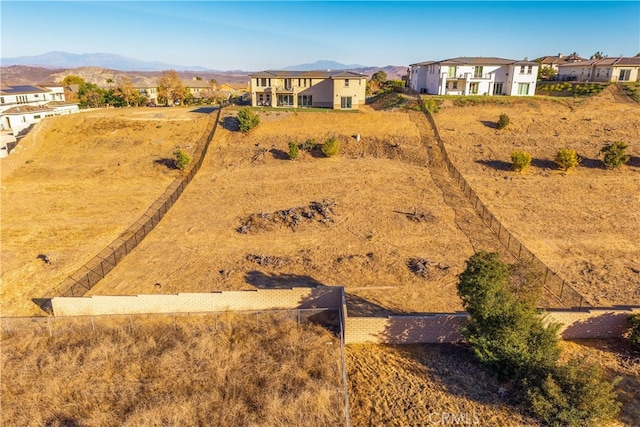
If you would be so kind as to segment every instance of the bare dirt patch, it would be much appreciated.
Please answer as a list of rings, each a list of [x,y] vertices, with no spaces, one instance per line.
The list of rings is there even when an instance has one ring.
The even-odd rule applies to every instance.
[[[607,90],[596,97],[587,99],[524,99],[504,100],[503,104],[490,103],[473,106],[457,107],[447,103],[434,117],[451,158],[482,200],[507,228],[543,261],[595,305],[636,304],[640,301],[640,120],[640,105],[630,102],[620,102]],[[599,151],[606,142],[623,141],[629,144],[630,163],[612,172],[603,168]],[[579,169],[568,173],[560,172],[553,161],[556,151],[564,147],[575,149],[583,160]],[[533,154],[532,167],[524,174],[510,172],[511,154],[515,150],[523,150]],[[500,131],[488,125],[496,122],[500,114],[507,112],[511,121],[507,129]]]
[[[169,167],[173,151],[178,146],[189,152],[206,128],[208,116],[181,108],[141,108],[137,109],[108,109],[46,119],[35,128],[0,165],[2,169],[2,266],[1,311],[3,315],[32,314],[40,311],[30,299],[40,297],[63,280],[99,252],[138,218],[164,191],[166,186],[181,173]]]
[[[451,344],[402,346],[354,345],[346,346],[347,366],[350,389],[350,412],[353,425],[415,426],[445,424],[442,420],[450,420],[455,417],[460,425],[505,426],[539,426],[535,420],[522,415],[522,410],[513,399],[514,394],[508,385],[501,384],[489,373],[477,365],[470,350]]]
[[[416,123],[426,124],[426,120],[418,113],[384,113],[367,109],[362,113],[310,112],[262,112],[260,125],[245,136],[220,126],[201,169],[179,200],[150,235],[100,283],[90,292],[94,294],[121,294],[193,292],[296,286],[342,285],[360,302],[366,301],[369,312],[389,310],[408,312],[448,311],[462,309],[456,293],[456,276],[476,247],[498,250],[497,241],[477,239],[486,227],[461,229],[459,214],[446,202],[442,191],[432,179],[423,131]],[[331,221],[300,221],[300,225],[292,228],[268,221],[269,227],[257,227],[244,235],[236,230],[250,218],[281,216],[279,212],[288,212],[324,201],[332,202]],[[341,153],[337,158],[322,158],[312,151],[302,151],[297,161],[285,160],[289,142],[303,143],[312,138],[320,144],[333,135],[340,141]],[[434,277],[415,275],[406,264],[413,258],[424,258],[450,267]],[[161,282],[161,291],[153,286]],[[229,118],[234,111],[224,111]]]

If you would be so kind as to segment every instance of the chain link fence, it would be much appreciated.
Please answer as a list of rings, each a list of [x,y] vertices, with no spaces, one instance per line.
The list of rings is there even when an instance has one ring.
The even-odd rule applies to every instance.
[[[174,180],[165,191],[147,210],[138,220],[96,256],[57,286],[47,292],[42,299],[46,299],[60,296],[67,297],[77,297],[82,296],[100,281],[108,273],[149,234],[178,199],[188,184],[199,170],[218,125],[222,108],[211,114],[206,130],[196,143],[196,148],[192,156],[193,160],[184,174]]]
[[[420,106],[432,129],[450,175],[456,182],[482,219],[485,224],[493,231],[500,241],[513,256],[520,261],[528,263],[531,267],[542,274],[544,289],[566,307],[580,309],[593,306],[565,280],[547,266],[503,225],[482,201],[457,168],[451,161],[439,133],[435,122],[432,116],[425,106],[422,97],[418,96]]]

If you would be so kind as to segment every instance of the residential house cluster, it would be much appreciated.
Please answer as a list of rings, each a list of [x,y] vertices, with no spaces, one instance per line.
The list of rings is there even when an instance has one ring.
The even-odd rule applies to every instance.
[[[0,129],[11,132],[16,135],[26,128],[46,117],[79,112],[78,104],[66,102],[64,89],[61,85],[51,84],[41,85],[1,85],[0,90]]]

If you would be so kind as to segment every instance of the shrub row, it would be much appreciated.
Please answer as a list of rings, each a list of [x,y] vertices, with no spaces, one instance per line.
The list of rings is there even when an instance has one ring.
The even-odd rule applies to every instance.
[[[300,145],[296,142],[292,141],[289,142],[289,149],[288,153],[289,159],[294,160],[298,158],[301,150],[310,152],[316,149],[319,144],[313,139],[307,139],[304,143]],[[339,143],[336,137],[329,137],[321,146],[321,152],[327,157],[332,157],[338,154],[339,150]]]

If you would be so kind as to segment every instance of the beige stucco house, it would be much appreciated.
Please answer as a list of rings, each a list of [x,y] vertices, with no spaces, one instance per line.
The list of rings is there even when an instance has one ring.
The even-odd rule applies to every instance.
[[[558,80],[585,82],[583,81],[600,82],[636,82],[640,81],[640,57],[605,57],[607,58],[597,59],[561,65],[558,65]]]
[[[347,71],[264,71],[250,75],[251,96],[252,106],[292,107],[296,108],[313,107],[339,109],[356,109],[365,104],[366,88],[366,75]]]

